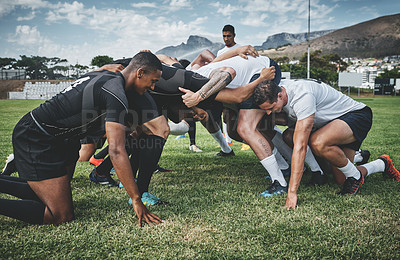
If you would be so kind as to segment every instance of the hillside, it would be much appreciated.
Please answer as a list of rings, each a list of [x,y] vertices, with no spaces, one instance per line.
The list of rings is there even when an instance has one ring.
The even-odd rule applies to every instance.
[[[335,53],[343,57],[373,57],[377,58],[387,56],[400,54],[400,14],[381,17],[341,29],[335,31],[310,41],[311,51],[320,50],[324,53]],[[283,47],[276,50],[268,50],[261,53],[272,58],[277,57],[287,56],[292,59],[299,59],[307,50],[307,42],[296,45]]]

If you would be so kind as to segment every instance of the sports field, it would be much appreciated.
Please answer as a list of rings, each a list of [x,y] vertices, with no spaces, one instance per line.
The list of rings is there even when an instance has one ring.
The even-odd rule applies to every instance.
[[[188,150],[189,141],[187,137],[176,140],[174,135],[169,138],[160,161],[160,166],[176,170],[169,173],[158,173],[154,175],[150,187],[152,193],[169,202],[169,206],[151,206],[150,210],[165,220],[163,224],[151,227],[147,225],[139,229],[133,210],[128,204],[128,196],[123,189],[104,187],[90,183],[88,176],[93,167],[87,163],[78,163],[72,183],[76,221],[58,226],[36,226],[0,216],[0,259],[176,259],[220,259],[374,259],[400,259],[400,183],[390,179],[384,179],[380,173],[369,176],[358,194],[354,196],[340,196],[336,194],[340,189],[329,175],[329,184],[322,187],[309,187],[305,185],[310,176],[304,176],[300,187],[298,209],[290,211],[281,208],[285,202],[286,196],[267,198],[257,196],[271,183],[263,177],[267,174],[251,150],[240,151],[241,144],[236,142],[233,146],[236,156],[228,158],[219,158],[212,156],[219,151],[217,144],[207,132],[198,124],[197,143],[204,153],[194,153]],[[358,99],[371,107],[374,113],[374,124],[362,148],[370,150],[372,160],[384,153],[390,154],[396,167],[400,169],[400,97],[375,97],[366,99]],[[4,166],[4,158],[12,152],[11,137],[12,129],[21,116],[44,101],[22,101],[0,100],[0,166]],[[1,193],[0,198],[12,198]]]

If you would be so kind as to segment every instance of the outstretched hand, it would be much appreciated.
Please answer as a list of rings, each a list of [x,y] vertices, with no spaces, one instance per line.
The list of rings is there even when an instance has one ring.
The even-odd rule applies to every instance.
[[[196,93],[193,92],[187,89],[186,89],[179,87],[179,90],[184,93],[185,93],[182,97],[184,104],[189,108],[196,106],[201,100],[200,94],[196,92]]]
[[[246,55],[250,55],[254,57],[258,57],[259,55],[257,51],[253,46],[249,45],[245,46],[242,46],[237,48],[238,54],[241,57],[245,59],[248,59],[248,56]]]
[[[142,202],[140,199],[139,200],[133,201],[132,200],[132,205],[135,212],[135,216],[138,217],[139,222],[138,220],[139,227],[142,227],[142,222],[143,220],[148,224],[152,226],[154,224],[158,224],[162,223],[162,219],[156,215],[150,212]]]
[[[262,80],[273,80],[275,77],[275,68],[276,67],[272,66],[268,68],[263,68],[261,72],[260,78],[262,78]]]

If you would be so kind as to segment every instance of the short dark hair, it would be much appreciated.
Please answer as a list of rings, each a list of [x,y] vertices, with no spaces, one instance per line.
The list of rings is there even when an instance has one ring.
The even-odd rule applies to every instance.
[[[132,59],[129,64],[134,70],[141,68],[146,72],[154,73],[158,70],[162,71],[162,65],[160,61],[157,57],[157,56],[150,52],[138,52]]]
[[[185,59],[180,59],[178,62],[185,68],[191,63],[189,60]]]
[[[278,93],[282,91],[281,87],[280,87],[273,81],[265,81],[256,86],[256,87],[253,95],[255,104],[259,106],[265,102],[267,102],[271,104],[277,101]]]
[[[222,31],[225,32],[232,32],[232,34],[235,34],[235,30],[233,26],[229,24],[224,26]]]

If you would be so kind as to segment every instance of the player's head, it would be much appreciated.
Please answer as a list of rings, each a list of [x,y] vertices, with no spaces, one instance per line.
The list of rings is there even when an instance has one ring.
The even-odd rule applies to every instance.
[[[142,94],[146,91],[150,89],[154,89],[155,83],[160,79],[162,70],[162,66],[160,61],[155,55],[150,52],[140,52],[134,56],[129,64],[127,68],[133,75],[133,81],[135,90],[140,94]]]
[[[260,108],[265,110],[267,114],[269,114],[273,112],[279,112],[281,111],[283,106],[284,106],[284,102],[282,94],[282,88],[278,86],[275,82],[271,81],[265,81],[256,86],[253,96],[254,94],[254,100],[255,104],[259,106]]]
[[[235,30],[233,26],[228,24],[224,26],[222,31],[223,37],[224,42],[227,47],[231,47],[236,44],[235,43],[234,39],[235,37]]]

